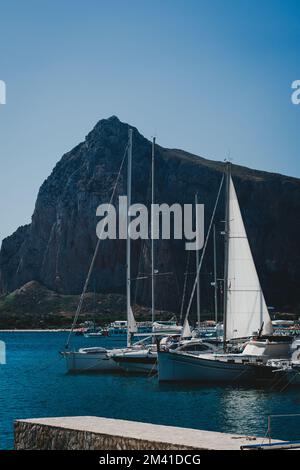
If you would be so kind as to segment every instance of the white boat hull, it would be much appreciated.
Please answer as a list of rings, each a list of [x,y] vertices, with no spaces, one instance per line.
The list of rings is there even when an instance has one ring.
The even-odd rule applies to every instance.
[[[74,352],[70,352],[63,353],[66,360],[66,363],[68,372],[78,372],[82,371],[86,372],[91,371],[109,371],[120,370],[120,368],[116,362],[109,356],[107,352],[99,353],[92,353],[86,354],[78,351]]]
[[[159,381],[188,381],[211,382],[236,382],[236,383],[248,381],[255,379],[255,372],[254,367],[240,363],[225,362],[206,357],[204,357],[188,354],[164,352],[158,352],[158,375]]]

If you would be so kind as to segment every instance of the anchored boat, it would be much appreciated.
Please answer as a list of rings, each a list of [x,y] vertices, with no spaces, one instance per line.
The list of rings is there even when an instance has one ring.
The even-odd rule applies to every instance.
[[[127,372],[142,373],[149,373],[149,374],[157,372],[157,355],[158,348],[157,344],[152,344],[147,347],[145,347],[140,350],[125,351],[123,350],[112,353],[112,358],[121,368]],[[216,352],[220,349],[217,346],[211,343],[207,343],[198,338],[192,338],[173,341],[171,337],[164,337],[159,343],[159,348],[169,350],[167,351],[188,352],[200,354],[204,354]]]
[[[98,240],[94,254],[76,312],[70,334],[69,334],[65,350],[61,354],[65,357],[68,371],[99,371],[120,369],[117,363],[111,359],[112,354],[119,352],[119,348],[110,350],[103,348],[82,348],[77,351],[69,351],[70,340],[78,319],[91,274],[99,247],[101,236]],[[137,326],[131,306],[131,268],[130,245],[130,236],[127,236],[126,243],[126,283],[127,305],[127,321],[126,325],[127,343],[127,351],[135,347],[140,348],[140,346],[133,346],[132,341],[133,336],[137,331]],[[132,162],[132,129],[129,129],[127,150],[127,212],[131,204],[131,184]],[[110,203],[112,202],[126,153],[125,152],[111,198]],[[127,232],[129,229],[129,217],[127,217]]]
[[[149,373],[153,373],[157,371],[157,347],[162,337],[166,337],[170,335],[180,335],[182,332],[182,326],[177,324],[176,319],[172,319],[168,321],[155,321],[155,273],[156,275],[155,263],[154,238],[151,236],[151,328],[150,335],[151,342],[138,349],[131,350],[127,349],[113,353],[112,356],[117,365],[127,372]],[[155,203],[154,186],[155,156],[155,139],[154,137],[152,142],[151,167],[151,202],[153,208]],[[152,216],[151,219],[151,230],[154,231],[154,221]],[[147,342],[148,338],[145,338],[145,343]]]
[[[92,347],[88,348],[81,348],[77,351],[63,352],[63,354],[66,360],[67,370],[70,372],[83,371],[87,372],[100,371],[111,371],[120,369],[117,363],[112,360],[110,356],[112,351],[102,347]]]
[[[274,336],[272,324],[261,287],[247,237],[231,173],[229,162],[227,166],[226,197],[225,244],[224,295],[224,337],[223,352],[214,354],[198,354],[197,352],[163,351],[158,351],[158,373],[160,381],[181,381],[190,380],[219,382],[252,381],[263,376],[269,376],[270,369],[264,367],[270,358],[288,358],[291,338],[280,336]],[[234,341],[242,344],[241,353],[235,354],[229,352],[230,345]]]

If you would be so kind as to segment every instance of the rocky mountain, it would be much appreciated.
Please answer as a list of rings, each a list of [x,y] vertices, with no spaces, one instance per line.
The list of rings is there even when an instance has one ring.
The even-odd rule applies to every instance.
[[[109,200],[126,146],[129,126],[114,116],[98,122],[83,142],[64,155],[40,188],[31,223],[18,229],[15,233],[3,240],[0,255],[0,292],[4,294],[14,291],[30,281],[35,281],[58,294],[79,294],[82,289],[97,240],[96,233],[96,209],[98,205]],[[300,179],[253,170],[234,165],[232,171],[249,239],[268,305],[296,312],[300,310],[300,253],[298,246],[300,227]],[[156,202],[161,203],[193,203],[196,191],[200,202],[205,204],[205,220],[208,225],[224,168],[224,163],[207,160],[177,149],[168,149],[156,146]],[[156,241],[157,294],[156,299],[158,308],[179,312],[182,299],[184,273],[188,271],[188,292],[194,277],[195,255],[192,251],[187,267],[187,253],[181,240]],[[94,270],[88,290],[103,293],[125,293],[125,242],[121,240],[107,240],[101,243]],[[151,143],[133,127],[133,179],[132,202],[141,202],[148,205],[150,198]],[[138,241],[133,243],[133,278],[143,277],[132,284],[134,300],[145,305],[150,305],[150,280],[144,277],[150,272],[150,258],[149,243]],[[211,286],[212,248],[210,241],[201,279],[201,300],[203,310],[212,308],[213,295]],[[218,251],[218,275],[222,277],[223,251],[222,234],[225,202],[221,200],[217,215]],[[117,195],[126,195],[126,164],[118,184]]]

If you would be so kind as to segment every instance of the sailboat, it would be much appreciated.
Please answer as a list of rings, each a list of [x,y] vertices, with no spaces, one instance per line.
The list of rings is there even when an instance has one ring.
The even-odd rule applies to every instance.
[[[157,336],[158,341],[140,350],[124,350],[113,354],[113,359],[118,363],[121,368],[127,372],[153,374],[157,372],[157,363],[158,349],[161,350],[166,349],[167,351],[188,352],[197,352],[197,354],[202,354],[216,352],[219,350],[218,346],[199,338],[193,338],[192,334],[188,323],[184,326],[179,339],[177,335],[162,336]]]
[[[129,350],[118,351],[113,354],[112,357],[115,362],[119,367],[128,372],[156,372],[157,352],[157,345],[153,340],[150,345],[145,345],[142,349],[133,351]],[[154,248],[154,237],[151,237],[151,309],[152,333],[154,333],[157,326],[154,321],[155,319],[155,285]],[[152,142],[151,165],[151,230],[153,233],[153,216],[152,218],[154,199],[154,179],[155,157],[155,136]]]
[[[107,371],[120,370],[119,365],[112,358],[113,354],[126,351],[138,350],[143,347],[139,342],[132,346],[133,335],[137,332],[137,326],[131,306],[131,273],[130,260],[131,258],[129,228],[129,217],[127,217],[126,259],[126,287],[127,309],[127,348],[122,348],[108,349],[101,347],[82,348],[77,351],[72,351],[68,350],[70,338],[78,317],[83,299],[83,295],[75,316],[70,334],[68,340],[66,349],[61,354],[66,358],[67,369],[69,372],[82,371]],[[127,210],[129,215],[129,208],[131,204],[131,186],[132,164],[132,129],[129,129],[127,153]],[[99,239],[85,284],[83,293],[84,294],[88,284],[89,277],[97,251],[97,249],[100,239]]]
[[[197,351],[200,353],[218,350],[214,345],[203,343],[202,339],[193,338],[187,318],[184,323],[183,327],[171,321],[167,322],[155,321],[155,268],[154,245],[154,238],[151,236],[151,291],[152,331],[152,343],[139,350],[125,350],[116,352],[112,356],[113,360],[126,372],[143,373],[153,373],[157,372],[157,356],[159,348],[170,348],[182,351]],[[152,172],[151,180],[152,194],[151,201],[153,206],[155,201],[154,194],[154,179],[155,145],[155,138],[153,138],[152,147]],[[151,223],[151,229],[154,233],[153,224],[154,222],[152,218]],[[200,312],[198,318],[200,324]],[[178,336],[180,336],[180,340],[178,342]]]
[[[231,173],[230,163],[227,164],[226,193],[225,248],[224,288],[224,325],[223,352],[214,354],[198,354],[197,352],[163,351],[158,352],[158,375],[160,381],[209,381],[216,382],[251,381],[262,376],[266,368],[262,367],[272,358],[286,358],[289,354],[290,338],[274,336],[272,324],[261,287],[249,244],[241,213],[239,204]],[[234,342],[242,344],[242,351],[236,354],[230,353],[230,347]]]

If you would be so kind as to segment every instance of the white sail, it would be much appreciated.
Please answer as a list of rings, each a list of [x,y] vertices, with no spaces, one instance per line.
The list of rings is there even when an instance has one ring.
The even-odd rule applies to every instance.
[[[192,334],[188,320],[186,319],[184,323],[182,332],[181,337],[182,339],[186,338],[190,338],[192,335]]]
[[[128,313],[127,325],[129,334],[130,333],[136,333],[138,330],[137,326],[131,306]]]
[[[242,217],[235,189],[231,178],[230,177],[229,190],[229,220],[228,275],[227,305],[226,326],[226,339],[248,337],[262,329],[262,334],[272,334],[273,330],[271,320],[267,308],[251,252]]]

